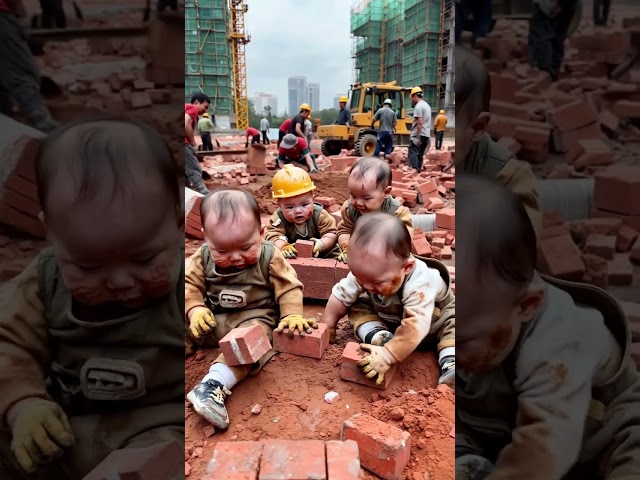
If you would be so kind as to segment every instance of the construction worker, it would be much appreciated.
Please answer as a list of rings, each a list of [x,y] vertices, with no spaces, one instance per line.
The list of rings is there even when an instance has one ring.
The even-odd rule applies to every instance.
[[[346,106],[348,100],[347,96],[341,96],[339,99],[339,106],[340,108],[338,112],[338,116],[334,124],[342,125],[351,126],[351,112]]]
[[[375,114],[372,121],[371,128],[374,128],[374,123],[379,120],[378,138],[375,151],[373,156],[379,156],[380,151],[383,151],[383,158],[387,159],[386,156],[393,151],[393,133],[395,130],[396,121],[397,119],[396,114],[392,108],[392,102],[389,98],[383,101],[383,107],[378,110]]]
[[[291,122],[289,129],[289,133],[293,134],[306,140],[305,124],[305,120],[309,118],[311,114],[311,108],[308,103],[304,103],[300,105],[299,114],[294,117]]]
[[[530,23],[528,43],[529,49],[529,62],[534,67],[549,73],[553,82],[558,80],[564,56],[564,45],[570,25],[575,13],[579,0],[534,0],[534,8]]]
[[[272,182],[272,197],[277,200],[279,207],[271,217],[269,223],[265,228],[264,237],[266,241],[274,242],[275,246],[280,249],[285,258],[295,258],[298,252],[294,246],[298,239],[313,241],[314,245],[312,252],[314,257],[329,258],[336,258],[340,252],[335,248],[337,240],[337,231],[335,218],[320,205],[314,203],[314,192],[316,188],[309,175],[304,169],[288,164],[274,175]]]
[[[198,130],[200,134],[202,142],[202,149],[206,151],[210,151],[214,149],[213,148],[211,138],[211,134],[214,128],[214,124],[211,120],[209,115],[206,111],[202,116],[198,122]]]
[[[256,143],[260,144],[260,132],[256,129],[252,127],[248,127],[245,134],[246,139],[245,142],[245,147],[246,149],[249,145],[249,137],[253,137],[251,139],[251,145],[255,144]]]
[[[263,117],[260,121],[260,130],[262,134],[262,140],[264,145],[269,145],[270,141],[268,137],[269,123],[268,119],[264,116]]]
[[[593,21],[594,25],[605,26],[608,21],[609,12],[610,10],[611,0],[593,0]]]
[[[305,128],[306,136],[309,148],[311,148],[311,142],[313,138],[313,126],[309,116],[305,121]]]
[[[279,135],[277,143],[277,147],[279,148],[283,138],[288,133],[293,119],[292,118],[288,118],[280,125],[279,130]]]
[[[426,101],[423,100],[423,90],[418,86],[412,89],[410,93],[411,99],[414,106],[413,122],[411,127],[409,151],[408,152],[410,166],[420,173],[422,169],[424,153],[429,150],[430,145],[431,115],[431,108]]]
[[[318,171],[315,161],[315,156],[311,153],[306,139],[288,133],[283,139],[279,148],[279,153],[277,159],[278,168],[282,168],[287,164],[295,162],[308,169],[310,173],[317,173]]]
[[[493,23],[492,10],[492,0],[456,0],[455,23],[455,42],[459,43],[466,22],[470,14],[473,18],[473,25],[471,43],[473,48],[478,38],[485,37],[490,31]]]
[[[67,23],[66,20],[66,16],[62,2],[62,0],[40,0],[41,12],[41,27],[47,29],[56,27],[61,29],[66,28]]]
[[[0,114],[12,117],[13,109],[13,102],[17,103],[20,110],[26,117],[31,126],[43,132],[48,133],[54,130],[57,126],[46,107],[40,94],[40,77],[38,68],[29,49],[23,29],[23,25],[27,14],[21,0],[0,0],[0,43],[2,47],[0,51]]]
[[[442,147],[444,135],[448,119],[446,115],[444,110],[440,110],[439,113],[434,122],[435,140],[435,146],[436,150],[440,150]]]
[[[185,184],[188,188],[192,188],[202,194],[206,195],[209,191],[205,185],[202,176],[202,171],[196,153],[197,144],[195,140],[195,135],[194,130],[197,124],[197,120],[198,116],[206,112],[210,104],[210,98],[205,94],[201,92],[195,92],[191,98],[191,103],[185,104]]]

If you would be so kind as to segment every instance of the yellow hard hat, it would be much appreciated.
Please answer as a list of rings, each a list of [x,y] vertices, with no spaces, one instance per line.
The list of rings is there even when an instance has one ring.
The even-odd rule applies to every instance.
[[[208,118],[209,116],[209,114],[207,113],[205,113],[201,116]]]
[[[299,110],[307,110],[311,112],[311,108],[309,104],[307,103],[303,103],[302,105],[301,103]]]
[[[341,96],[339,100],[339,103],[346,103],[348,100],[347,96]]]
[[[417,86],[418,87],[415,87],[411,90],[410,95],[411,96],[418,93],[422,94],[423,93],[423,89],[422,91],[421,87]]]
[[[440,109],[439,114],[445,114],[445,110],[441,110]]]
[[[287,163],[284,167],[275,174],[272,180],[272,198],[288,198],[307,193],[316,189],[308,173],[303,169]]]

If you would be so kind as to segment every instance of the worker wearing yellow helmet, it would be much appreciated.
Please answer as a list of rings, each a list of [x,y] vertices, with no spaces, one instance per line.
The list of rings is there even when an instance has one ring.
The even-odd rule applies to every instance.
[[[408,153],[410,166],[419,174],[422,170],[424,153],[428,151],[430,146],[431,114],[431,108],[427,102],[423,100],[423,91],[421,87],[417,86],[410,90],[411,99],[414,106],[413,121],[411,129],[409,150]]]
[[[439,113],[434,122],[435,142],[435,146],[436,150],[440,150],[442,147],[444,135],[448,119],[446,115],[444,110],[440,110]]]
[[[337,254],[334,248],[337,241],[337,231],[336,222],[333,216],[323,209],[322,205],[314,204],[314,192],[316,188],[308,173],[301,168],[288,164],[275,174],[272,181],[272,197],[277,200],[279,207],[270,219],[264,234],[265,240],[273,242],[282,252],[285,258],[295,258],[298,253],[295,247],[296,240],[306,240],[313,241],[313,257],[326,257]]]
[[[289,133],[305,139],[306,141],[307,135],[305,122],[311,115],[311,108],[308,103],[304,103],[300,105],[299,114],[294,117],[291,122],[289,129]]]
[[[347,96],[341,96],[339,99],[339,107],[338,116],[334,124],[342,125],[351,126],[351,114],[350,110],[346,106],[348,100]]]

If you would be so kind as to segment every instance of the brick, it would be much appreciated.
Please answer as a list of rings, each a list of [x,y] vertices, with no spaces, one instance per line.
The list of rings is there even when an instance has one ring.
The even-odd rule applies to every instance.
[[[581,149],[581,153],[575,161],[574,165],[577,169],[581,169],[587,166],[606,165],[613,163],[614,157],[614,152],[602,139],[584,139],[578,141],[578,146],[576,147]]]
[[[184,474],[183,458],[184,454],[182,446],[177,442],[170,441],[143,448],[129,448],[116,450],[111,453],[90,472],[82,480],[108,480],[114,478],[129,478],[143,480],[153,480],[161,478],[182,478]]]
[[[269,339],[263,329],[258,324],[253,326],[242,328],[236,328],[232,330],[220,340],[219,345],[223,355],[229,366],[248,365],[255,363],[266,353],[272,348]]]
[[[258,148],[255,144],[249,147],[247,154],[247,159],[248,165],[258,170],[265,168],[266,151],[261,144]]]
[[[350,272],[348,265],[344,263],[340,262],[336,262],[334,274],[334,284],[338,283],[342,279],[347,277],[349,272]]]
[[[298,279],[303,283],[304,287],[303,293],[304,298],[319,299],[329,299],[334,284],[335,276],[336,260],[326,259],[313,259],[295,258],[288,261],[296,272]]]
[[[616,251],[623,253],[629,252],[636,241],[638,237],[638,231],[631,227],[627,225],[622,225],[618,231],[617,239],[616,244]]]
[[[606,290],[608,287],[608,281],[607,260],[599,256],[591,254],[583,254],[582,256],[586,269],[580,281],[589,284],[594,285]]]
[[[527,105],[522,105],[496,100],[491,100],[490,105],[490,110],[492,114],[503,115],[508,117],[521,118],[527,120],[531,118],[531,112]]]
[[[545,227],[540,234],[540,240],[547,238],[550,238],[558,236],[570,234],[569,228],[567,224],[563,224],[559,225],[555,225],[550,227]]]
[[[403,190],[402,195],[402,196],[405,200],[404,204],[408,207],[411,208],[415,207],[417,203],[417,197],[418,193],[414,191],[407,190]]]
[[[604,110],[599,116],[601,129],[605,132],[608,136],[613,137],[617,136],[617,133],[620,126],[620,118],[615,115],[609,110]]]
[[[425,201],[425,205],[427,205],[430,210],[439,210],[444,208],[444,201],[440,198],[431,197],[430,196],[428,206],[426,202]]]
[[[331,161],[331,166],[330,171],[343,171],[347,168],[351,166],[353,162],[350,161],[351,157],[345,156],[334,156],[330,157]]]
[[[394,181],[398,182],[402,182],[404,178],[404,173],[400,170],[396,169],[392,169],[392,182]]]
[[[215,446],[211,459],[201,480],[217,480],[221,479],[246,480],[258,480],[258,471],[264,446],[262,442],[240,441],[233,442],[218,442]]]
[[[341,360],[340,376],[344,380],[379,389],[386,389],[391,382],[397,370],[398,364],[393,365],[389,371],[385,375],[384,383],[381,385],[376,385],[375,380],[371,379],[365,377],[357,363],[359,361],[366,356],[366,352],[360,350],[358,342],[348,342],[343,352]]]
[[[352,440],[341,441],[331,440],[326,443],[326,453],[327,475],[328,480],[359,480],[361,471],[358,444]]]
[[[610,260],[607,265],[608,273],[608,284],[611,285],[621,286],[630,285],[633,279],[633,266],[629,259],[629,255],[623,254],[616,254],[613,260]]]
[[[337,203],[334,197],[315,197],[313,202],[323,205],[324,207],[328,207]]]
[[[579,140],[588,139],[599,139],[603,138],[603,134],[598,123],[595,122],[577,129],[564,132],[560,132],[555,129],[552,133],[552,137],[554,148],[560,152],[566,152],[575,146]]]
[[[319,359],[321,358],[329,344],[329,333],[328,326],[323,323],[319,323],[317,329],[312,329],[311,334],[300,335],[297,329],[292,338],[290,339],[286,331],[273,333],[273,346],[275,350],[279,352]]]
[[[524,144],[543,145],[548,145],[550,134],[550,128],[538,128],[522,126],[516,126],[514,133],[515,140],[522,144],[524,149]]]
[[[171,89],[158,88],[160,89],[150,89],[146,91],[153,104],[166,104],[171,102],[172,98]]]
[[[510,102],[514,101],[515,94],[521,88],[517,80],[514,76],[490,72],[492,100],[496,100]]]
[[[580,252],[570,235],[564,235],[545,239],[539,242],[539,264],[538,269],[542,272],[558,278],[569,280],[579,280],[584,273],[586,268],[584,262],[581,257]]]
[[[313,258],[313,252],[314,242],[307,240],[298,239],[295,244],[296,249],[298,258]]]
[[[325,446],[323,442],[318,440],[266,440],[264,444],[259,470],[259,480],[280,480],[284,479],[301,480],[327,480],[326,467]]]
[[[623,100],[619,100],[610,108],[613,114],[621,118],[630,119],[635,119],[640,118],[640,101]]]
[[[341,206],[338,204],[333,204],[326,207],[325,206],[325,210],[330,213],[340,213],[341,209]]]
[[[595,179],[594,196],[594,204],[596,208],[626,215],[640,215],[640,167],[623,165],[614,165],[603,171],[598,172],[594,175]]]
[[[432,249],[429,243],[424,236],[419,236],[413,239],[413,243],[414,249],[416,254],[425,257],[431,257],[432,253]]]
[[[437,186],[436,182],[432,179],[429,180],[421,183],[420,182],[417,186],[418,191],[422,194],[425,195],[429,193],[433,192],[437,190]]]
[[[451,208],[447,208],[441,210],[436,213],[436,227],[448,230],[455,230],[455,209]]]
[[[607,260],[612,260],[614,257],[616,249],[616,236],[611,236],[596,234],[592,234],[587,237],[584,251],[587,253],[593,254],[601,257]]]
[[[204,240],[204,233],[201,231],[202,225],[200,217],[200,206],[204,195],[201,194],[189,188],[185,188],[185,223],[190,225],[192,227],[188,232],[185,228],[185,235],[188,237]]]
[[[154,87],[154,83],[143,79],[137,79],[133,81],[133,88],[136,90],[144,90],[153,89]]]
[[[341,427],[341,440],[353,440],[358,444],[361,464],[365,468],[385,480],[395,480],[399,479],[410,458],[411,434],[368,415],[360,413],[346,420]]]
[[[596,113],[593,109],[587,102],[580,100],[549,110],[548,115],[549,119],[559,131],[564,132],[576,129],[598,121]]]
[[[152,105],[152,102],[149,96],[146,92],[142,92],[136,91],[131,93],[129,100],[131,107],[135,109],[140,108],[148,107]]]

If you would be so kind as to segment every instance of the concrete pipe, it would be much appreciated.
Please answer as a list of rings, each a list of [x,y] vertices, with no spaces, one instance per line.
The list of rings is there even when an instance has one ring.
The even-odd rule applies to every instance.
[[[419,228],[424,232],[428,232],[436,230],[436,215],[432,213],[433,214],[415,214],[411,216],[414,229]]]
[[[555,179],[537,180],[536,187],[543,213],[556,211],[560,212],[566,221],[582,220],[589,218],[593,207],[594,178],[584,178],[582,179]]]

